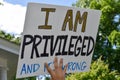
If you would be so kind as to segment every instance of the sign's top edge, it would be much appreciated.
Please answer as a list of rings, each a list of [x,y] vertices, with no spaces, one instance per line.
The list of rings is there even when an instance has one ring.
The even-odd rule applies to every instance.
[[[101,14],[101,10],[94,9],[84,8],[77,7],[71,6],[59,5],[51,4],[47,3],[43,3],[33,2],[28,2],[27,6],[28,5],[36,4],[34,5],[38,4],[39,5],[46,5],[53,6],[66,7],[76,9],[74,8],[79,9],[83,9],[88,10],[99,11]]]

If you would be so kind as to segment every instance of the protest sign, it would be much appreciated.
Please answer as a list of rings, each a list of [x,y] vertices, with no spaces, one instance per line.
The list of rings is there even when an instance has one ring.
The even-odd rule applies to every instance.
[[[101,14],[99,10],[81,9],[82,8],[69,7],[52,5],[35,3],[29,3],[27,7],[27,9],[25,21],[23,34],[20,51],[18,65],[17,74],[17,78],[27,77],[32,76],[36,76],[42,74],[46,74],[47,72],[46,67],[45,69],[44,63],[46,62],[51,66],[52,66],[54,57],[56,56],[60,58],[63,58],[64,62],[64,64],[68,63],[67,73],[72,72],[82,72],[87,71],[91,68],[90,67],[92,56],[94,50],[97,32],[99,23],[100,15]]]

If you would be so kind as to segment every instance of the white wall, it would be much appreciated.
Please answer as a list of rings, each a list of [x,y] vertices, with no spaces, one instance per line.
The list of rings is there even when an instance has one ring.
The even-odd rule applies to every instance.
[[[4,59],[0,58],[0,80],[7,80],[7,61]]]

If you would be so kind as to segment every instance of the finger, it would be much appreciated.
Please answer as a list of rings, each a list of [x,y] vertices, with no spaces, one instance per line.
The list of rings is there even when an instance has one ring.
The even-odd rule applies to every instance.
[[[57,69],[58,67],[58,58],[56,56],[54,59],[54,68]]]
[[[59,67],[62,68],[63,64],[63,58],[60,59]]]
[[[45,66],[50,75],[54,74],[53,73],[52,69],[49,67],[47,63],[45,63]]]
[[[64,69],[64,73],[66,73],[66,72],[68,65],[69,64],[66,64]]]
[[[50,80],[54,80],[52,77]]]

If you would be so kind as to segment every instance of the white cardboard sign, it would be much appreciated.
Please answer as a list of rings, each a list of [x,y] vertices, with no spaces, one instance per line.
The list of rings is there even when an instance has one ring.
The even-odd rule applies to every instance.
[[[94,49],[99,22],[101,12],[99,10],[81,9],[82,8],[69,7],[52,5],[35,3],[29,3],[27,7],[27,9],[24,27],[23,35],[23,39],[22,39],[20,51],[17,72],[17,78],[27,77],[32,76],[36,76],[42,74],[46,74],[47,72],[46,67],[45,69],[44,63],[46,62],[50,65],[48,66],[53,66],[53,60],[56,55],[59,59],[63,57],[64,63],[64,64],[68,63],[67,73],[72,72],[81,72],[88,71],[90,68],[91,60]]]

